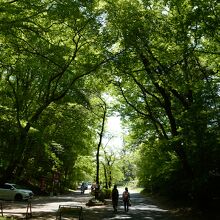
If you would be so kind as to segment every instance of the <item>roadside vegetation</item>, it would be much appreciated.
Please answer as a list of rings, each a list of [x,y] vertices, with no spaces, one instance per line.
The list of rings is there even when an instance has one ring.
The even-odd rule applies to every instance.
[[[0,220],[14,220],[14,218],[10,217],[0,217]]]
[[[217,0],[195,1],[134,0],[64,1],[52,0],[12,1],[0,0],[0,7],[0,178],[0,182],[14,182],[29,186],[37,194],[52,194],[62,193],[69,189],[74,189],[83,181],[96,182],[107,190],[115,184],[126,185],[130,182],[136,183],[151,193],[189,200],[216,203],[220,197],[220,156],[220,131],[219,127],[220,113],[220,47],[219,40],[220,7]],[[122,146],[118,148],[111,140],[115,137],[107,129],[107,121],[111,116],[120,117],[122,130],[121,134]]]

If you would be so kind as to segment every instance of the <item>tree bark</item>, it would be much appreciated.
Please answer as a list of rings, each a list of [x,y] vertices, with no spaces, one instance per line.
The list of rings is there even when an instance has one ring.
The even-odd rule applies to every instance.
[[[171,98],[168,91],[156,81],[153,75],[154,70],[153,72],[149,66],[149,63],[147,58],[145,55],[141,54],[140,57],[147,73],[151,76],[152,82],[156,89],[162,97],[163,101],[161,101],[161,106],[165,111],[169,121],[171,133],[173,137],[177,137],[179,134],[178,130],[177,129],[176,120],[174,115],[172,111],[171,100]],[[174,150],[178,157],[181,162],[183,168],[189,178],[191,179],[193,175],[193,173],[188,160],[187,157],[186,153],[181,143],[177,143],[175,147],[174,146]],[[186,107],[186,105],[182,105],[185,107]],[[184,104],[186,103],[181,102]]]
[[[102,100],[104,104],[105,105],[101,107],[103,107],[103,112],[102,121],[101,130],[99,136],[99,142],[97,147],[96,160],[97,167],[96,168],[96,183],[99,187],[99,168],[100,164],[99,159],[100,149],[102,142],[104,132],[105,124],[106,117],[107,111],[107,107],[106,103]]]

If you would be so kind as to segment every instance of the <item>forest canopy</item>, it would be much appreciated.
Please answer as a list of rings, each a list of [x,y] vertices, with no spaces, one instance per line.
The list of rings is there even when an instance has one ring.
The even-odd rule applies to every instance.
[[[184,0],[180,1],[158,0],[118,0],[64,1],[54,0],[12,1],[0,0],[0,146],[0,180],[27,180],[37,185],[43,175],[52,179],[55,172],[59,173],[65,186],[69,187],[89,176],[94,179],[95,154],[99,145],[102,159],[100,165],[102,179],[108,183],[106,175],[111,173],[110,179],[114,181],[128,181],[137,179],[148,191],[194,197],[205,196],[210,197],[219,196],[220,170],[220,131],[219,126],[220,108],[220,37],[220,5],[217,0],[197,1]],[[122,157],[124,164],[117,161],[118,157],[114,153],[106,151],[101,141],[105,131],[105,119],[116,112],[120,115],[125,130]],[[114,97],[114,102],[102,101],[106,95]],[[84,166],[84,158],[88,161],[89,169]],[[120,176],[119,180],[114,176]]]

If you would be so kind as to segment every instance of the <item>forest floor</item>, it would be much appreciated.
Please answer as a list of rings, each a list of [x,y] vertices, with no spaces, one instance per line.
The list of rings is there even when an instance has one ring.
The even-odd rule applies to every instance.
[[[123,203],[120,197],[119,201],[118,212],[114,213],[112,208],[111,201],[106,205],[97,206],[89,207],[85,205],[92,197],[87,189],[86,194],[81,195],[79,190],[66,195],[47,197],[37,197],[33,199],[32,204],[32,220],[56,220],[57,212],[59,205],[81,206],[83,209],[83,220],[120,220],[124,219],[135,220],[144,220],[148,219],[153,220],[207,220],[205,219],[215,220],[219,219],[220,215],[216,212],[206,209],[197,209],[190,206],[184,205],[179,202],[171,201],[161,197],[156,196],[150,197],[142,194],[136,190],[130,190],[132,203],[129,212],[124,212]],[[25,204],[21,204],[13,203],[9,203],[4,205],[4,211],[10,211],[11,213],[20,212],[25,212],[26,210]],[[62,219],[68,220],[77,219],[69,216],[64,216]],[[24,219],[24,215],[22,216],[15,217],[19,219]],[[123,189],[119,189],[120,196],[122,193]],[[16,216],[11,214],[8,216]]]

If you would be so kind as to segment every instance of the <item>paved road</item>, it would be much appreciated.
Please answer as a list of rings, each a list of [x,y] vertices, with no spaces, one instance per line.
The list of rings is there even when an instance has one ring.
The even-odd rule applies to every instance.
[[[87,189],[86,194],[81,195],[79,190],[67,195],[48,197],[38,197],[34,198],[32,202],[32,206],[33,220],[49,220],[56,219],[56,213],[59,205],[64,205],[83,206],[83,212],[84,220],[120,220],[124,219],[135,220],[178,220],[177,216],[172,216],[170,212],[167,210],[162,209],[158,207],[148,198],[144,197],[135,191],[130,191],[131,195],[132,205],[128,213],[124,213],[123,204],[120,197],[118,211],[117,213],[113,213],[112,205],[110,204],[104,206],[88,207],[87,208],[86,204],[91,197]],[[11,203],[9,204],[5,204],[4,211],[17,212],[26,212],[26,208],[24,204]],[[119,190],[120,196],[122,193],[122,189]],[[64,218],[67,219],[72,219],[70,218]]]
[[[135,220],[147,220],[145,219],[154,220],[174,220],[174,219],[168,211],[160,208],[156,206],[153,202],[146,198],[145,198],[138,193],[134,191],[130,191],[131,195],[132,205],[129,210],[129,212],[125,213],[124,210],[122,199],[120,198],[119,202],[118,213],[114,213],[111,205],[108,205],[103,208],[97,208],[95,207],[91,208],[87,208],[85,214],[86,218],[84,219],[95,220],[120,220],[124,219]],[[120,191],[120,194],[122,194],[122,191]],[[96,215],[92,214],[96,212]]]

